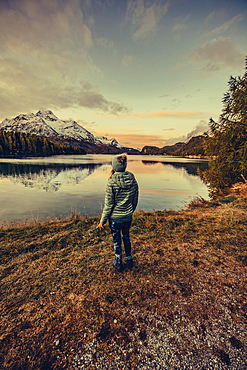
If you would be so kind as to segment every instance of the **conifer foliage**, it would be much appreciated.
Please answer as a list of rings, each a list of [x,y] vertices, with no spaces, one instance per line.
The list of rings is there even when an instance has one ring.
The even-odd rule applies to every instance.
[[[85,150],[79,147],[75,146],[65,145],[57,140],[55,139],[51,139],[41,136],[31,135],[23,133],[10,131],[11,132],[0,131],[0,156],[4,156],[8,155],[13,156],[45,156],[65,154],[86,154]]]
[[[219,119],[219,123],[215,122],[211,117],[210,124],[210,133],[205,136],[204,147],[206,155],[210,156],[209,167],[207,171],[199,173],[204,182],[208,185],[212,197],[213,196],[227,193],[230,187],[235,183],[243,180],[242,176],[247,177],[247,57],[246,60],[246,71],[243,77],[230,77],[228,84],[228,91],[224,94],[223,101],[223,109]]]

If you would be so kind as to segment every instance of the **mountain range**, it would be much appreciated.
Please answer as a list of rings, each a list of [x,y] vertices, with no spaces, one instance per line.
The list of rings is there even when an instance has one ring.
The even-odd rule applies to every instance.
[[[154,146],[144,146],[142,149],[140,154],[144,154],[149,155],[149,154],[156,155],[160,155],[185,156],[191,156],[189,155],[204,156],[205,154],[203,145],[204,143],[204,135],[197,135],[199,136],[194,136],[190,138],[187,142],[179,142],[173,145],[167,146],[165,146],[161,148]]]
[[[55,116],[53,112],[49,110],[39,110],[37,113],[21,114],[12,119],[4,119],[0,124],[0,131],[15,132],[44,137],[51,139],[58,144],[66,145],[72,147],[79,147],[87,153],[108,153],[112,154],[116,153],[127,152],[133,154],[142,154],[184,156],[195,155],[204,156],[204,147],[203,149],[204,136],[201,135],[189,138],[186,142],[179,142],[173,145],[167,146],[160,148],[153,146],[144,146],[140,152],[138,149],[127,147],[119,143],[115,138],[109,139],[107,137],[99,136],[95,136],[75,121],[71,119],[67,120],[62,120]]]
[[[109,139],[107,137],[95,136],[72,119],[66,120],[62,120],[55,116],[53,112],[49,110],[39,110],[36,114],[32,113],[25,114],[21,114],[12,119],[5,118],[0,125],[0,131],[11,131],[46,137],[55,138],[64,140],[72,146],[78,146],[90,153],[116,153],[125,151],[131,153],[138,153],[139,150],[119,144],[115,138]]]

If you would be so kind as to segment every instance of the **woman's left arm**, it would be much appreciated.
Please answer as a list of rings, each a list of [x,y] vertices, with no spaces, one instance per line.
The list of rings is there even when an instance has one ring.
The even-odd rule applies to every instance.
[[[138,183],[135,180],[135,189],[133,198],[132,202],[133,210],[134,212],[137,206],[138,201],[139,191]]]

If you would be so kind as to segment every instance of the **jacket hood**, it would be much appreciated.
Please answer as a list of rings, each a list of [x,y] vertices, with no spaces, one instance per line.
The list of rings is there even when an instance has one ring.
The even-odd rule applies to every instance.
[[[130,172],[127,171],[123,172],[115,172],[112,176],[111,180],[116,183],[119,187],[126,189],[130,188],[132,185],[135,178],[133,174]]]

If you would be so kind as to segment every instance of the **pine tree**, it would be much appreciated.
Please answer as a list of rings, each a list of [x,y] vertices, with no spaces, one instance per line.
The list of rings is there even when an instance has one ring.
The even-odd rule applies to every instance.
[[[48,143],[46,138],[43,138],[43,139],[42,154],[47,155],[48,155]]]
[[[206,155],[210,156],[209,169],[199,175],[209,187],[210,192],[212,196],[226,193],[233,184],[242,180],[242,176],[247,177],[247,57],[246,59],[246,71],[243,77],[231,77],[228,83],[228,91],[224,94],[223,103],[223,109],[218,123],[211,119],[210,122],[210,134],[206,136],[204,146]]]
[[[24,134],[21,133],[20,136],[20,150],[23,155],[25,153],[26,145],[25,141]]]

